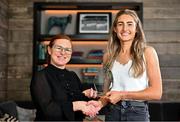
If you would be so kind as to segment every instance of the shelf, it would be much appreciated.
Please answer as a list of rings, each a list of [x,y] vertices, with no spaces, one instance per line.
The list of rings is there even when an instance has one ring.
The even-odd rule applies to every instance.
[[[94,40],[95,41],[107,41],[108,39],[108,34],[77,34],[75,35],[67,35],[74,41],[90,41]],[[49,40],[54,36],[56,35],[52,35],[42,34],[39,38],[38,40],[41,41],[47,40],[48,41]]]
[[[125,8],[129,9],[138,10],[142,7],[142,3],[136,2],[109,2],[103,3],[105,2],[101,2],[95,1],[97,2],[57,2],[59,3],[55,2],[47,2],[49,3],[41,2],[36,2],[36,4],[34,6],[35,9],[38,10],[47,10],[51,11],[58,10],[78,10],[82,11],[87,10],[107,10],[105,11],[110,10],[116,10],[127,9]]]
[[[85,72],[84,71],[83,76],[97,76],[99,74],[96,72]]]
[[[48,20],[51,16],[62,17],[68,17],[68,15],[71,15],[71,19],[72,21],[68,23],[68,25],[65,30],[65,35],[69,36],[71,38],[73,46],[73,52],[75,53],[72,57],[70,62],[65,66],[73,70],[80,76],[82,75],[81,69],[88,68],[102,68],[102,62],[103,54],[101,57],[100,61],[98,56],[97,61],[88,54],[93,50],[102,50],[102,55],[105,51],[107,43],[108,43],[110,28],[117,12],[120,10],[128,8],[131,9],[136,10],[142,22],[142,17],[143,13],[142,12],[143,8],[142,3],[134,2],[125,2],[127,3],[121,2],[85,2],[57,2],[59,3],[53,2],[35,2],[34,7],[34,12],[33,45],[33,73],[34,73],[39,69],[43,68],[48,65],[47,64],[48,59],[42,60],[38,60],[40,59],[44,59],[44,57],[47,58],[47,52],[43,53],[41,51],[48,45],[51,38],[60,33],[64,31],[58,29],[61,29],[57,27],[53,30],[51,27],[49,31],[48,24]],[[110,19],[108,19],[109,25],[110,25],[108,31],[101,31],[100,33],[96,31],[91,31],[81,32],[79,31],[80,25],[79,21],[80,17],[80,13],[86,15],[86,13],[98,13],[109,14]],[[76,55],[77,52],[82,52],[82,55]],[[94,74],[86,74],[89,75],[96,75]],[[90,24],[93,21],[89,21]],[[40,48],[42,44],[43,48]],[[88,56],[90,56],[89,58],[88,60]]]
[[[86,41],[88,40],[79,40],[81,41],[75,40],[77,41],[72,40],[72,44],[75,45],[107,45],[107,40],[101,41],[96,40],[95,42],[95,40],[89,41],[91,40]],[[44,39],[44,40],[40,42],[46,45],[50,44],[49,43],[49,41]]]
[[[87,13],[90,12],[88,13],[93,12],[99,12],[104,13],[109,12],[117,14],[116,13],[120,10],[105,10],[107,11],[101,10],[45,10],[45,13],[50,15],[53,14],[69,14],[69,13],[73,14],[77,14],[79,12],[85,12]]]
[[[95,68],[93,67],[100,68],[102,67],[102,64],[67,64],[66,67],[69,68],[93,68],[91,67]],[[48,66],[48,64],[46,63],[41,63],[43,62],[37,64],[39,65]]]
[[[81,61],[77,62],[79,61],[73,62],[70,61],[68,64],[69,65],[82,65],[80,64],[85,65],[94,65],[95,64],[100,65],[102,63],[100,62],[95,62],[97,61],[92,62],[94,61],[88,62],[79,62]],[[38,65],[42,65],[47,63],[48,62],[47,58],[46,60],[38,60]]]
[[[82,68],[89,68],[94,67],[101,68],[102,66],[102,64],[67,64],[66,67],[69,68],[79,68],[77,69]]]
[[[94,41],[72,41],[72,44],[75,45],[107,45],[107,41],[96,41],[92,40]]]

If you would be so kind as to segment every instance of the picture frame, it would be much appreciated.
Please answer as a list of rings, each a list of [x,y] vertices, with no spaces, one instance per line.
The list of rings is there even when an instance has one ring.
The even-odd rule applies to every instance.
[[[80,12],[78,13],[77,14],[77,33],[80,34],[108,34],[110,32],[111,22],[111,13],[109,12]]]

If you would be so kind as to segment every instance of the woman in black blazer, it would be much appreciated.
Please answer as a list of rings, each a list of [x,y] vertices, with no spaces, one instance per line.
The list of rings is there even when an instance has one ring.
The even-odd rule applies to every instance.
[[[71,57],[72,52],[72,48],[71,39],[68,37],[64,35],[58,35],[51,39],[50,43],[48,46],[48,52],[50,56],[50,64],[42,70],[35,73],[35,76],[33,76],[30,87],[32,99],[34,103],[37,110],[36,115],[36,120],[39,121],[51,120],[58,121],[82,121],[84,117],[84,113],[86,115],[92,116],[96,115],[97,111],[95,107],[92,105],[87,105],[87,101],[88,101],[90,97],[96,97],[96,93],[94,90],[90,89],[83,91],[81,82],[75,72],[67,70],[65,66],[69,61]]]

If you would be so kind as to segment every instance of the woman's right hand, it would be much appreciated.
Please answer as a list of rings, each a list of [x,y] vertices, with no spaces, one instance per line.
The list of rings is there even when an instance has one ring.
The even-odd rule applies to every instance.
[[[77,101],[73,102],[73,110],[76,111],[82,111],[82,113],[88,116],[92,117],[96,116],[97,113],[98,115],[98,110],[95,106],[91,105],[90,105],[85,101]]]
[[[101,96],[97,101],[95,100],[88,101],[87,105],[88,104],[89,105],[93,105],[96,109],[98,111],[106,105],[107,105],[108,101],[109,103],[109,98],[106,96]]]
[[[100,101],[90,100],[92,101],[88,101],[88,105],[93,105],[96,109],[98,112],[103,106],[103,105],[101,101]]]

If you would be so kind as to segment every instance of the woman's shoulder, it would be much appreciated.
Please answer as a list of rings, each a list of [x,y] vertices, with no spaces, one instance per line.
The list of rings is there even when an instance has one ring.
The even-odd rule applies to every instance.
[[[146,46],[144,52],[145,57],[147,61],[150,59],[157,57],[157,53],[154,47],[150,46]]]
[[[34,76],[37,80],[37,78],[41,78],[45,76],[45,74],[46,68],[43,69],[38,71],[37,70],[34,74]]]
[[[150,46],[146,46],[144,52],[145,55],[149,55],[155,53],[156,53],[156,51],[154,47]]]
[[[152,46],[149,46],[149,45],[145,47],[145,52],[148,51],[154,51],[156,49]]]

